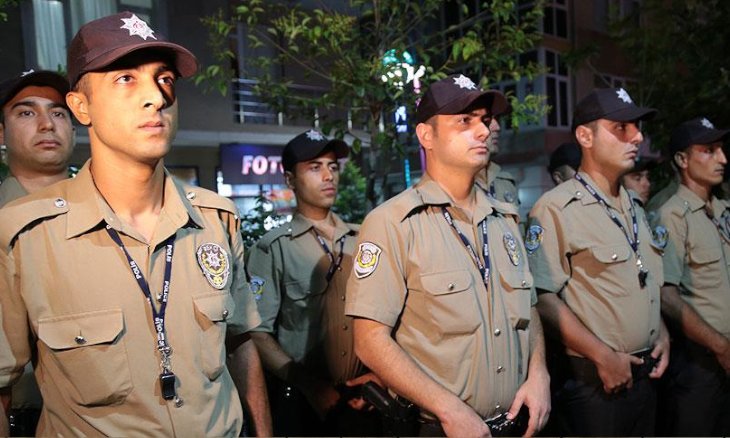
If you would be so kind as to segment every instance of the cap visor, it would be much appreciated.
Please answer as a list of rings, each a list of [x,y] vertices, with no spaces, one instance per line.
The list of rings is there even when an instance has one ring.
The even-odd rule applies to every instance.
[[[633,107],[619,110],[601,117],[602,118],[613,121],[626,122],[638,120],[650,120],[659,112],[654,108]]]
[[[436,114],[462,114],[468,109],[484,108],[489,110],[492,116],[496,116],[502,114],[507,111],[508,105],[506,99],[501,92],[494,90],[489,90],[485,91],[474,91],[464,95],[445,105]]]
[[[196,73],[198,66],[197,58],[188,50],[181,46],[174,43],[159,41],[150,41],[128,46],[121,47],[105,53],[97,57],[92,61],[79,73],[79,77],[85,73],[101,70],[130,53],[147,49],[159,49],[168,51],[173,53],[175,66],[180,76],[184,78],[189,77]]]
[[[700,135],[691,140],[693,144],[709,144],[714,143],[718,141],[723,140],[730,134],[730,130],[719,130],[713,129]]]

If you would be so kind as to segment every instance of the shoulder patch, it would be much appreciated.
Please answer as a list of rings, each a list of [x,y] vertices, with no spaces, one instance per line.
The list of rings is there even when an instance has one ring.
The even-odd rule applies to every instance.
[[[528,254],[533,254],[540,247],[543,237],[544,230],[541,226],[537,225],[530,225],[527,230],[524,243]]]
[[[0,247],[4,250],[8,248],[19,233],[26,228],[39,221],[64,214],[69,211],[68,202],[62,197],[51,197],[37,198],[25,197],[6,206],[0,210],[0,241]]]
[[[371,242],[363,242],[358,245],[358,250],[353,267],[355,274],[358,279],[366,278],[374,272],[377,267],[382,250],[375,244]]]
[[[652,240],[651,244],[657,248],[663,251],[666,247],[668,242],[668,231],[665,227],[661,225],[657,225],[656,227],[650,228],[652,236]]]

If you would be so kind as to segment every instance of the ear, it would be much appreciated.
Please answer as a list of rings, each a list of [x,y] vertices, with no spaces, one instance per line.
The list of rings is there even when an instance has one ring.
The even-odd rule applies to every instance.
[[[583,125],[579,125],[575,130],[575,137],[578,143],[581,147],[590,148],[593,144],[593,131],[590,127]]]
[[[674,154],[673,158],[674,162],[678,169],[686,169],[688,166],[688,157],[687,153],[683,151],[679,151]]]
[[[285,179],[285,183],[290,190],[295,191],[295,188],[293,182],[295,175],[290,171],[285,171],[284,174]]]
[[[560,183],[564,182],[562,175],[559,171],[556,170],[551,173],[551,176],[553,180],[556,184],[560,184]]]
[[[5,135],[4,130],[4,123],[0,123],[0,144],[5,145],[5,141],[4,139]]]
[[[66,94],[66,101],[67,105],[81,125],[89,126],[91,123],[90,117],[88,113],[88,97],[82,92],[72,91]]]
[[[425,150],[431,150],[433,147],[433,135],[434,127],[427,123],[419,123],[416,127],[416,134],[418,138],[419,142]]]

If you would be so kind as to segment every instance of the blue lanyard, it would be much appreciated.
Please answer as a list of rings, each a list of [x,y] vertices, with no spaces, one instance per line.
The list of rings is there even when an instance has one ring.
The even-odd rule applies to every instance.
[[[486,288],[489,289],[490,264],[488,240],[487,229],[487,220],[486,218],[479,224],[482,230],[483,240],[483,246],[482,244],[484,264],[479,258],[474,248],[467,238],[458,228],[454,222],[451,215],[447,210],[446,207],[442,207],[442,212],[447,222],[457,234],[463,244],[467,250],[473,261],[479,270]]]
[[[603,198],[581,175],[576,172],[575,177],[597,201],[603,208],[612,221],[617,225],[624,235],[637,258],[636,264],[639,269],[639,283],[642,289],[646,284],[646,279],[648,275],[648,271],[644,267],[639,247],[638,230],[638,223],[635,209],[632,202],[629,207],[632,223],[632,229],[633,239],[630,235],[622,223]]]
[[[728,233],[730,230],[726,230],[723,226],[718,219],[716,219],[710,205],[710,208],[704,208],[707,217],[711,220],[718,230],[720,234],[727,243],[730,243],[730,236]],[[726,222],[727,225],[727,219]]]
[[[339,253],[336,260],[334,254],[330,250],[325,240],[316,230],[317,229],[313,227],[312,229],[317,239],[325,253],[330,260],[330,265],[327,272],[326,277],[326,281],[329,283],[337,269],[339,268],[342,262],[344,254],[344,247],[345,239],[347,235],[343,235],[338,241],[340,244],[340,248]]]
[[[170,289],[171,274],[174,244],[176,236],[174,234],[165,241],[166,248],[164,277],[163,281],[162,292],[159,299],[160,305],[159,311],[155,306],[152,300],[152,296],[149,285],[138,266],[126,249],[117,231],[107,225],[106,230],[112,239],[122,250],[128,261],[130,269],[141,290],[149,303],[151,308],[154,326],[157,334],[157,347],[161,354],[163,373],[169,373],[171,369],[170,364],[170,357],[172,350],[167,341],[165,327],[165,317]]]

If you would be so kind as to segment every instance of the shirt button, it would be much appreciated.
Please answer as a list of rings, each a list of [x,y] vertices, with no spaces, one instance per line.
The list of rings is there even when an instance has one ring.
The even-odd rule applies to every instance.
[[[527,281],[525,280],[524,280],[521,282],[521,286],[524,287],[528,286],[527,285]]]
[[[653,329],[650,330],[650,335],[653,335],[655,332],[655,330]]]
[[[343,294],[341,297],[342,302],[343,300],[344,302],[346,298]]]
[[[343,325],[342,328],[342,329],[346,331],[347,329],[348,331],[348,327],[347,325]]]
[[[347,352],[346,351],[342,351],[341,354],[342,358],[343,357],[347,355]]]
[[[611,259],[615,261],[615,259],[616,261],[618,257],[617,254],[612,254],[611,257]]]
[[[582,192],[580,191],[576,191],[575,194],[578,199],[580,199],[582,196]]]
[[[455,286],[455,284],[453,283],[449,283],[448,286],[448,290],[454,290]]]
[[[81,335],[79,335],[74,338],[76,344],[81,345],[85,344],[87,341],[85,337]]]
[[[224,320],[225,319],[229,316],[229,311],[226,309],[225,308],[222,312],[222,316]]]
[[[180,408],[184,405],[184,401],[183,399],[179,397],[175,397],[174,402],[176,408]]]
[[[500,336],[501,332],[501,330],[497,328],[497,329],[494,330],[494,335],[496,336]]]
[[[56,200],[55,198],[54,205],[58,208],[62,208],[66,206],[66,201],[62,198],[57,198]]]
[[[195,192],[194,192],[191,191],[186,193],[186,197],[188,200],[192,200],[195,199],[196,195]]]
[[[496,404],[495,409],[496,411],[497,409],[497,411],[501,409],[501,405],[500,404]]]
[[[504,371],[504,367],[502,366],[498,366],[496,369],[497,373],[502,373]]]

